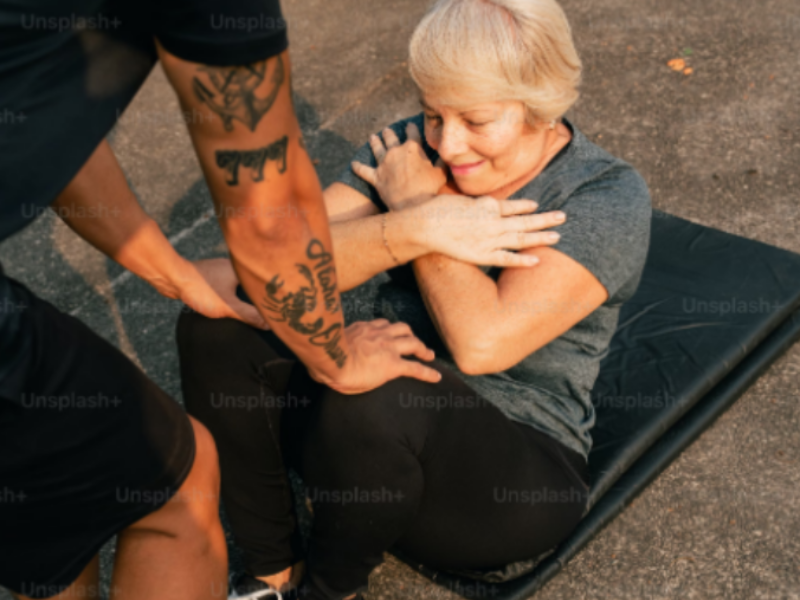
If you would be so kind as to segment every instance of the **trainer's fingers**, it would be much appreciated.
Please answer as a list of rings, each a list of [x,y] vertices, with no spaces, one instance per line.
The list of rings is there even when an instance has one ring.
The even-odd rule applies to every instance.
[[[367,322],[370,325],[374,327],[379,327],[380,329],[384,329],[392,325],[391,321],[385,318],[377,318]]]
[[[499,201],[501,216],[511,216],[531,213],[536,211],[539,205],[536,201],[520,199],[521,200],[509,200],[505,199]]]
[[[253,327],[264,330],[269,330],[270,328],[269,323],[265,320],[254,306],[243,302],[239,302],[231,306],[234,312],[235,318],[236,318]]]
[[[406,336],[410,335],[414,335],[412,329],[407,323],[403,322],[397,322],[390,325],[387,330],[390,334],[396,337]]]
[[[411,377],[420,380],[432,383],[436,383],[440,382],[442,378],[442,374],[438,371],[421,363],[411,360],[402,360],[401,376]]]
[[[393,129],[388,127],[383,130],[382,135],[387,149],[398,146],[400,146],[400,141]]]
[[[434,351],[426,346],[420,339],[413,335],[398,337],[393,339],[393,347],[400,355],[413,355],[423,360],[429,361],[434,359],[435,355]]]
[[[351,162],[351,167],[354,173],[368,183],[376,187],[377,187],[377,180],[376,169],[357,161]]]

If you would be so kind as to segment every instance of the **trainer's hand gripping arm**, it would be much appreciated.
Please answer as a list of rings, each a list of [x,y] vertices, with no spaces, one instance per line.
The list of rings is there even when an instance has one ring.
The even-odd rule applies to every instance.
[[[250,305],[238,299],[230,292],[235,286],[230,262],[225,258],[190,262],[177,253],[154,220],[143,210],[130,188],[120,167],[108,143],[103,141],[53,203],[51,207],[66,224],[89,243],[125,268],[146,281],[164,296],[181,301],[203,315],[212,318],[235,318],[257,327],[265,327],[266,323],[258,312]]]

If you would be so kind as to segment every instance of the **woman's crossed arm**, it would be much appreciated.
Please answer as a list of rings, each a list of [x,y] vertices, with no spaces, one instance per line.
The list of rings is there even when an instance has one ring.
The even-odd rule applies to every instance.
[[[441,196],[431,201],[388,214],[386,236],[393,254],[403,263],[412,262],[423,299],[442,339],[462,371],[468,374],[481,374],[505,370],[562,334],[601,305],[607,299],[607,292],[594,275],[579,263],[565,254],[547,246],[543,234],[514,231],[502,231],[493,242],[482,248],[478,244],[491,238],[487,215],[478,209],[476,200]],[[384,244],[380,210],[363,194],[341,183],[335,183],[323,192],[331,225],[334,253],[341,270],[339,274],[340,290],[349,290],[397,264]],[[487,261],[468,262],[470,252],[485,252],[484,259],[493,256],[497,265],[505,267],[496,283],[476,265]],[[552,213],[513,218],[529,220],[519,226],[537,230],[560,224]],[[515,237],[534,247],[523,248],[516,254],[506,252],[498,254],[486,249],[496,246],[512,247]],[[532,257],[539,259],[536,268],[509,266],[507,262]],[[481,221],[481,228],[465,226],[465,220],[470,218]],[[499,213],[496,218],[498,226],[511,226]],[[461,254],[465,260],[454,258],[434,248],[446,249],[451,254]],[[499,204],[522,206],[521,201],[495,201]],[[459,240],[453,227],[458,227],[466,237]],[[482,199],[488,207],[493,199]],[[481,238],[470,241],[468,235]],[[457,207],[464,209],[457,215]]]

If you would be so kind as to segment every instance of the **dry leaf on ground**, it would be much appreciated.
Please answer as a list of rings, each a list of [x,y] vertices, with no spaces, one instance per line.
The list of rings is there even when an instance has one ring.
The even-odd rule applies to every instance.
[[[685,60],[681,58],[677,58],[669,61],[667,64],[672,70],[677,71],[682,71],[686,66]]]

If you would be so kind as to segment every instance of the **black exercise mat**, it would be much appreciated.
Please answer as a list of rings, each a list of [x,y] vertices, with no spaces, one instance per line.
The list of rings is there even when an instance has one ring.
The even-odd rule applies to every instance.
[[[597,415],[589,464],[593,479],[588,512],[570,537],[537,565],[533,559],[465,577],[430,569],[395,551],[397,557],[436,582],[466,597],[491,597],[497,600],[520,600],[530,597],[626,506],[785,351],[800,338],[800,254],[706,227],[654,210],[650,250],[639,290],[621,311],[618,327],[592,393]]]

